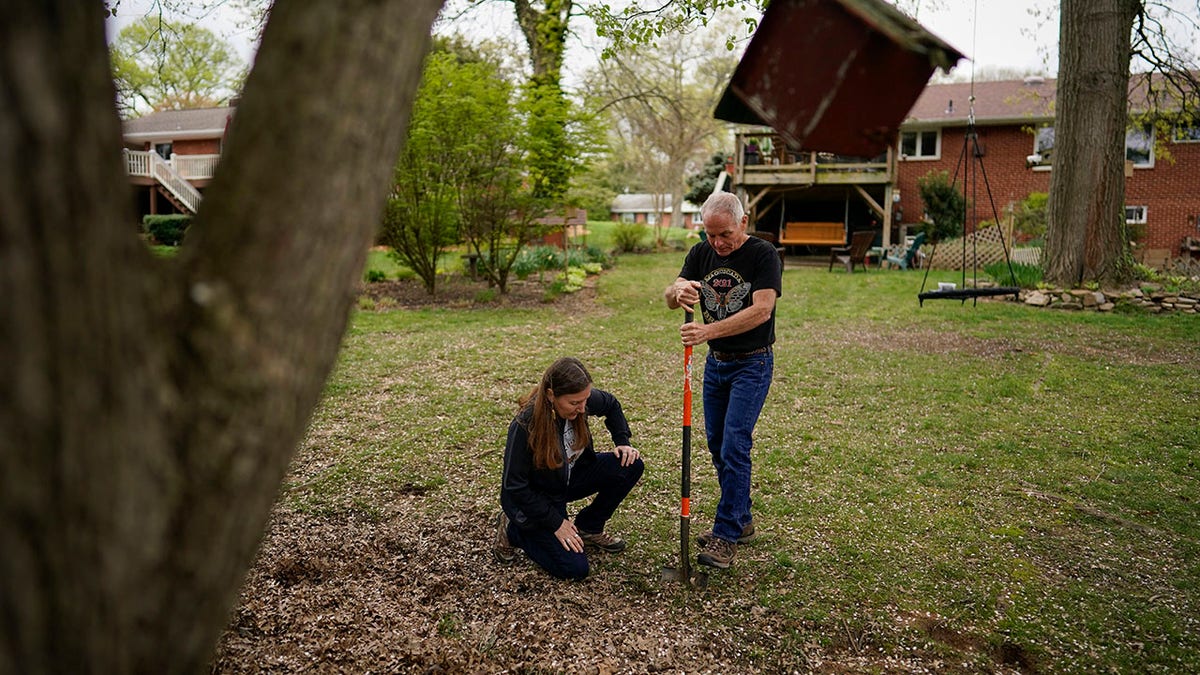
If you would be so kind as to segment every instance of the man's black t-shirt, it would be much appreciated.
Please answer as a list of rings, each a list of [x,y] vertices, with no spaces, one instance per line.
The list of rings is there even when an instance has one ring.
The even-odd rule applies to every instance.
[[[714,323],[753,305],[753,293],[758,290],[773,289],[777,297],[781,295],[781,267],[778,253],[772,244],[751,235],[747,240],[727,258],[720,257],[707,241],[700,242],[689,250],[679,276],[685,279],[701,282],[701,301],[698,306],[705,323]],[[710,348],[722,352],[746,352],[774,344],[775,313],[773,309],[769,320],[746,332],[709,341]]]

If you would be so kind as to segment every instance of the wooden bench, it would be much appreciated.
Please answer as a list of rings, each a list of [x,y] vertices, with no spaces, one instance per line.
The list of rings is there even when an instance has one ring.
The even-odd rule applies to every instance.
[[[781,245],[805,245],[838,246],[845,245],[845,226],[840,222],[787,222],[777,242]]]

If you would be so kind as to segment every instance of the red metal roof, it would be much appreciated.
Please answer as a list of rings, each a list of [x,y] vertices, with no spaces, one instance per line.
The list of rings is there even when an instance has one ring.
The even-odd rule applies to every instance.
[[[882,0],[774,0],[768,7],[714,114],[718,119],[739,123],[771,126],[794,149],[827,151],[845,155],[876,156],[890,145],[902,120],[920,95],[935,67],[951,68],[964,55]]]

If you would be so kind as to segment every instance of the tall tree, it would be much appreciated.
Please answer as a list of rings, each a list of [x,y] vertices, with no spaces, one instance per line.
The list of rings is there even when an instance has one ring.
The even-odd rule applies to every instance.
[[[1087,280],[1120,281],[1128,272],[1124,264],[1129,256],[1123,230],[1125,135],[1129,120],[1127,100],[1133,23],[1141,8],[1140,0],[1063,0],[1061,5],[1054,158],[1049,191],[1045,278],[1052,283],[1074,286]]]
[[[129,112],[209,107],[217,105],[238,91],[244,78],[244,64],[225,42],[206,28],[193,24],[168,21],[159,16],[147,16],[121,30],[110,51],[121,110]]]
[[[166,261],[153,257],[138,238],[120,162],[120,127],[106,47],[102,4],[72,0],[13,0],[0,26],[0,260],[0,545],[0,673],[194,673],[204,670],[256,548],[282,478],[335,360],[406,125],[438,0],[344,0],[334,3],[276,2],[219,169],[179,256]]]
[[[1085,282],[1120,283],[1130,275],[1130,255],[1123,214],[1125,187],[1125,137],[1130,125],[1158,125],[1160,132],[1169,129],[1171,120],[1194,120],[1200,88],[1190,50],[1176,36],[1196,36],[1197,23],[1170,3],[1141,0],[1064,0],[1060,8],[1059,71],[1055,126],[1054,165],[1047,208],[1045,279],[1067,287]],[[1130,86],[1131,56],[1136,58],[1139,71],[1137,86]]]
[[[562,69],[569,23],[573,8],[573,0],[544,0],[540,2],[513,0],[517,21],[529,51],[532,74],[526,86],[527,106],[531,113],[529,121],[530,155],[529,160],[530,178],[536,196],[556,201],[566,195],[574,169],[575,151],[569,143],[566,127],[568,115],[567,101],[562,89]]]
[[[540,196],[556,200],[566,194],[571,179],[581,166],[577,159],[580,152],[567,130],[571,119],[562,84],[563,67],[572,21],[586,15],[594,22],[598,35],[612,42],[605,53],[611,55],[631,46],[650,44],[667,35],[684,32],[705,23],[717,13],[732,9],[762,9],[766,0],[672,0],[645,8],[637,1],[624,4],[619,8],[605,2],[576,2],[572,0],[505,0],[513,5],[516,21],[527,46],[531,71],[526,91],[534,115],[530,119],[531,150],[530,161],[531,178]],[[489,4],[489,0],[462,0],[470,6]]]
[[[712,112],[737,64],[736,56],[722,47],[724,29],[717,29],[683,38],[662,39],[656,49],[643,49],[615,54],[589,78],[589,90],[609,107],[614,120],[614,129],[624,145],[637,149],[641,183],[657,195],[671,195],[670,209],[673,223],[681,223],[687,173],[697,168],[706,156],[720,148],[725,124],[713,118]],[[662,231],[656,226],[657,237],[661,241]]]

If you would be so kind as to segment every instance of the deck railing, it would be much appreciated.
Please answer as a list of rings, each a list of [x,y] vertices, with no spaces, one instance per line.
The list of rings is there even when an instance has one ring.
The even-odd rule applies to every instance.
[[[203,179],[209,179],[213,177],[220,158],[220,154],[188,155],[171,154],[170,165],[183,177],[190,180]]]
[[[739,183],[753,185],[809,184],[820,183],[887,183],[893,180],[890,169],[890,152],[874,158],[845,157],[829,153],[813,152],[795,152],[786,148],[780,135],[767,133],[739,133],[736,140],[735,170]]]
[[[201,198],[201,193],[197,190],[165,160],[153,151],[138,151],[125,149],[126,171],[130,176],[152,177],[160,184],[186,208],[193,213],[197,211]]]

